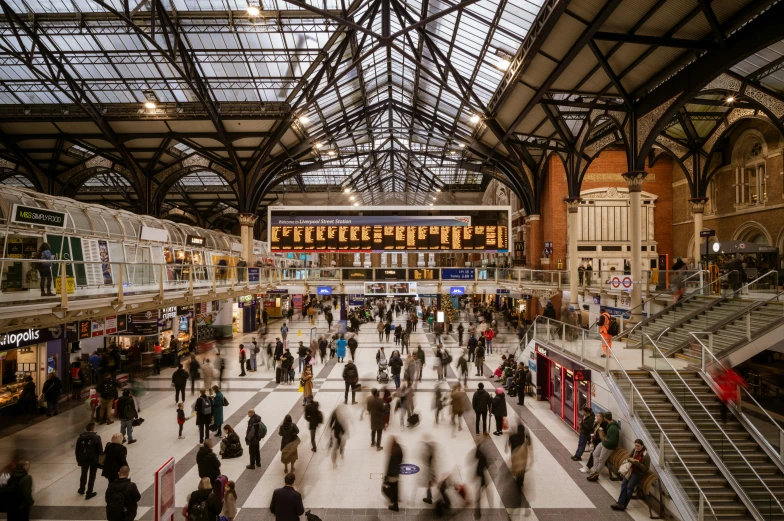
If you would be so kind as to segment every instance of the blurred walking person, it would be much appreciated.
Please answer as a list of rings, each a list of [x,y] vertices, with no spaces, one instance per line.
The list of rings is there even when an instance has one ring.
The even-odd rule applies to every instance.
[[[383,484],[383,492],[391,503],[388,508],[395,512],[399,511],[399,488],[400,466],[403,461],[403,453],[402,448],[397,442],[394,436],[391,439],[389,456],[386,473]]]

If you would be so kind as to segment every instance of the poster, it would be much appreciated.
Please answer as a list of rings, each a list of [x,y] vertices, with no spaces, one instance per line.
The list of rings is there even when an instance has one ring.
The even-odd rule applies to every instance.
[[[302,304],[303,306],[302,299],[302,295],[294,295],[292,301],[293,299],[293,308],[296,309],[302,309]]]
[[[154,519],[157,521],[168,521],[174,518],[175,512],[174,498],[175,494],[175,461],[173,457],[157,470],[154,475],[155,483],[155,502]]]
[[[108,285],[112,285],[113,283],[109,253],[107,241],[103,240],[98,240],[98,245],[101,262],[101,267],[103,276],[104,284]]]
[[[78,338],[81,339],[91,338],[91,321],[88,320],[84,321],[78,321]]]
[[[107,316],[105,319],[105,334],[109,335],[117,332],[117,316]]]
[[[104,332],[104,323],[101,319],[92,321],[91,334],[92,337],[98,337],[103,336]]]

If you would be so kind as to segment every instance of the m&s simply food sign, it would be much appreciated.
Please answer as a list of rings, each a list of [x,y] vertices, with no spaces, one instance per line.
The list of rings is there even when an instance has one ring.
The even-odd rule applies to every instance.
[[[12,210],[12,222],[19,223],[58,228],[65,228],[67,213],[14,204]]]

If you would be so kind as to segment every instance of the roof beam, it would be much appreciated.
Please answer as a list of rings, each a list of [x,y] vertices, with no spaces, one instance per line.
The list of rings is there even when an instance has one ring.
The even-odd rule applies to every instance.
[[[595,40],[653,46],[659,46],[677,48],[700,50],[706,51],[718,48],[719,46],[713,42],[702,40],[693,40],[660,36],[650,36],[635,34],[616,33],[604,32],[597,32],[593,38]]]

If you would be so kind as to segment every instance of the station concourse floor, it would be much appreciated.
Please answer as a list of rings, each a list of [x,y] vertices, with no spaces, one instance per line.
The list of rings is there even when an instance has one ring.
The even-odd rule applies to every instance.
[[[344,456],[334,470],[328,448],[330,433],[322,424],[317,431],[318,453],[311,452],[308,427],[303,416],[302,397],[295,385],[276,385],[273,371],[263,368],[239,378],[238,344],[250,342],[253,334],[237,335],[222,350],[227,363],[222,387],[229,404],[224,411],[225,423],[231,424],[243,440],[248,409],[254,408],[269,429],[261,447],[262,469],[247,470],[248,450],[240,458],[222,460],[221,472],[237,484],[239,512],[236,521],[274,520],[268,508],[273,489],[283,486],[284,471],[280,458],[278,428],[286,414],[290,414],[301,430],[295,486],[303,495],[304,506],[323,520],[384,521],[403,518],[436,518],[431,506],[424,502],[428,472],[423,460],[422,443],[426,438],[438,444],[437,473],[440,479],[450,473],[460,482],[468,484],[469,498],[474,498],[474,416],[471,410],[464,417],[462,431],[453,432],[446,409],[440,423],[436,425],[432,406],[436,381],[431,346],[434,336],[422,330],[421,324],[411,336],[411,346],[422,345],[427,356],[423,379],[416,392],[416,407],[422,422],[416,427],[401,430],[399,416],[394,414],[381,442],[386,447],[393,434],[403,446],[404,461],[421,467],[417,474],[400,476],[400,513],[390,512],[381,491],[388,453],[370,447],[369,417],[359,420],[365,395],[357,395],[358,405],[344,405],[351,420]],[[506,448],[507,435],[486,437],[491,481],[482,499],[482,520],[524,519],[529,521],[648,519],[647,505],[634,499],[624,513],[610,509],[620,492],[620,482],[610,482],[605,469],[598,483],[586,482],[586,474],[579,473],[580,463],[571,460],[578,436],[549,410],[549,404],[528,397],[520,407],[515,398],[507,397],[508,421],[513,428],[521,419],[532,436],[533,465],[527,473],[522,496],[517,489],[510,468],[510,454]],[[78,494],[79,470],[74,457],[75,440],[90,418],[84,407],[77,407],[0,439],[0,462],[7,462],[15,449],[24,449],[30,460],[35,502],[31,519],[58,520],[106,520],[104,494],[108,482],[98,473],[95,490],[99,495],[88,501]],[[146,380],[148,391],[140,400],[145,423],[134,430],[135,444],[127,446],[131,477],[142,494],[136,519],[153,519],[153,472],[173,456],[176,461],[175,521],[183,520],[181,512],[189,493],[196,489],[199,480],[195,459],[198,448],[198,431],[193,420],[186,422],[183,441],[177,438],[174,391],[169,382],[173,369],[164,369],[160,375]],[[314,393],[326,420],[343,399],[342,365],[335,359],[315,366]],[[357,363],[363,390],[376,387],[378,335],[373,323],[360,327]],[[494,353],[485,364],[486,376],[496,367],[501,355],[515,350],[518,340],[510,329],[503,330],[494,341]],[[288,342],[293,354],[300,338],[307,344],[311,327],[309,319],[290,321]],[[489,391],[497,384],[485,377],[477,377],[472,366],[467,391],[469,400],[481,380]],[[105,444],[119,429],[119,420],[96,428]],[[473,519],[473,505],[454,505],[456,519]],[[443,343],[458,359],[457,335],[443,336]],[[270,320],[268,337],[272,340],[279,334],[280,320]],[[327,332],[323,316],[316,323],[317,333]],[[392,335],[385,346],[388,358],[395,348]],[[458,381],[452,369],[447,378],[450,387]],[[195,398],[187,391],[186,412]],[[405,323],[405,315],[394,320]]]

